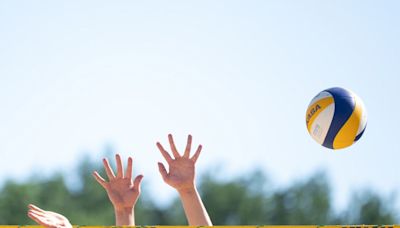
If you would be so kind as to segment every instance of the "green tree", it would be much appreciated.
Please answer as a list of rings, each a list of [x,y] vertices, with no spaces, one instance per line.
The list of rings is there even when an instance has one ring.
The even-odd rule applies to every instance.
[[[259,171],[255,171],[252,173],[248,174],[244,177],[239,178],[229,181],[221,181],[209,174],[203,176],[201,182],[200,189],[200,193],[203,199],[205,205],[209,212],[211,218],[214,224],[219,225],[255,224],[265,224],[267,215],[269,214],[270,210],[268,194],[265,187],[266,183],[266,177]]]
[[[384,198],[373,192],[369,190],[364,190],[353,195],[352,199],[349,203],[348,208],[344,213],[343,220],[345,220],[351,224],[394,224],[396,221],[396,214],[393,205],[394,200],[390,198]]]
[[[394,207],[395,201],[391,198],[385,198],[369,190],[362,191],[355,193],[346,210],[341,212],[335,212],[332,208],[331,188],[327,177],[323,172],[319,172],[302,181],[298,181],[284,188],[275,189],[263,172],[256,170],[239,177],[227,180],[216,177],[214,170],[199,177],[199,184],[200,194],[214,224],[219,225],[248,225],[275,224],[280,225],[301,224],[392,224],[398,222]],[[101,175],[105,176],[101,163],[85,156],[77,165],[77,180],[74,184],[75,188],[69,188],[66,183],[64,174],[56,174],[44,179],[36,175],[23,182],[6,181],[0,189],[0,223],[9,225],[34,224],[26,215],[28,203],[34,203],[46,209],[60,212],[70,219],[73,224],[86,225],[114,225],[114,215],[113,208],[107,197],[106,193],[90,174],[95,170],[99,171]],[[137,224],[146,225],[183,225],[187,224],[179,198],[175,197],[170,204],[162,207],[155,202],[148,193],[145,186],[143,186],[142,193],[136,206],[135,211]]]
[[[314,175],[306,181],[295,183],[291,186],[285,189],[276,191],[272,198],[272,213],[270,216],[270,224],[296,224],[300,225],[307,224],[330,224],[334,217],[333,211],[331,205],[331,197],[330,188],[325,174],[320,172]]]

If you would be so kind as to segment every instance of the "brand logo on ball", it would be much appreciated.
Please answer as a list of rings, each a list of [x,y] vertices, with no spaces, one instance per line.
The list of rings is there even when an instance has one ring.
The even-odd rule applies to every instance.
[[[318,104],[313,108],[311,109],[307,116],[306,123],[308,124],[310,119],[311,119],[314,114],[320,109],[321,109],[320,105]]]

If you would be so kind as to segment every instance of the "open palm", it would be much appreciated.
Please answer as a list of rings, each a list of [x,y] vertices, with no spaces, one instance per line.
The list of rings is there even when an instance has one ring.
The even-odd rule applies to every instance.
[[[106,173],[108,177],[109,181],[107,182],[95,171],[93,174],[98,183],[105,189],[107,193],[110,200],[116,209],[133,208],[137,201],[139,197],[140,193],[140,184],[144,175],[137,176],[133,182],[132,179],[132,159],[130,156],[128,159],[128,164],[125,174],[123,171],[123,167],[120,155],[117,154],[116,157],[117,171],[117,175],[114,174],[107,159],[103,159],[103,163]]]
[[[176,148],[172,135],[168,135],[169,142],[174,159],[170,155],[163,147],[160,143],[157,143],[157,146],[168,164],[169,169],[167,173],[165,166],[162,163],[158,162],[159,169],[164,181],[175,189],[180,190],[191,188],[193,188],[195,184],[195,164],[203,146],[199,145],[193,157],[190,157],[190,153],[192,140],[192,136],[189,134],[186,147],[184,154],[180,155]]]
[[[66,217],[57,213],[43,210],[38,207],[34,205],[31,204],[27,207],[29,208],[28,212],[28,216],[32,219],[39,224],[48,228],[72,228],[72,226]]]

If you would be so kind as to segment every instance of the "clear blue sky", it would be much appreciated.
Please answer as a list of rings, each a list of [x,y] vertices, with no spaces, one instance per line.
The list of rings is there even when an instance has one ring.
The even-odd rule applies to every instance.
[[[220,167],[220,177],[229,178],[259,167],[266,171],[274,182],[282,187],[322,169],[327,171],[332,182],[337,207],[342,207],[353,191],[368,187],[385,194],[400,193],[399,163],[400,159],[399,147],[400,109],[398,92],[400,81],[400,1],[140,1],[0,1],[0,154],[0,183],[9,178],[25,179],[35,171],[49,175],[58,170],[73,172],[76,162],[86,152],[99,159],[106,144],[110,144],[125,157],[132,154],[137,171],[145,174],[145,186],[158,189],[160,201],[168,200],[173,191],[163,183],[158,173],[156,162],[163,161],[155,146],[156,140],[166,143],[166,135],[172,132],[182,148],[188,132],[194,135],[194,143],[202,143],[205,147],[197,165],[201,173],[211,167]],[[326,149],[314,142],[307,132],[304,118],[308,103],[319,91],[334,86],[350,88],[363,99],[368,111],[368,125],[365,134],[357,144],[345,150],[333,151]]]

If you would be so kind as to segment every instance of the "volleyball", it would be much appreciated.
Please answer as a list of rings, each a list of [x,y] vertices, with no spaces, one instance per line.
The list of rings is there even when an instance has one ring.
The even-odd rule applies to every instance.
[[[314,140],[323,146],[332,149],[342,149],[350,146],[361,138],[365,130],[367,122],[367,116],[365,107],[361,99],[352,91],[338,87],[334,87],[325,90],[316,95],[311,101],[308,107],[306,115],[306,124],[309,133]]]

